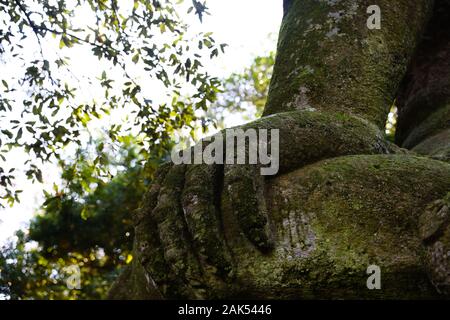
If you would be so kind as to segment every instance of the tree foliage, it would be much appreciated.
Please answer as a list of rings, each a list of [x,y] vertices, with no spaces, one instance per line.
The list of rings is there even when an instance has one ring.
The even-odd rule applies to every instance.
[[[135,0],[131,1],[105,0],[77,0],[71,1],[49,0],[0,0],[0,58],[4,65],[14,65],[12,74],[5,73],[0,76],[0,120],[2,124],[0,132],[0,205],[17,202],[19,190],[14,189],[15,167],[7,168],[10,152],[14,148],[21,148],[29,155],[22,167],[31,180],[42,181],[42,163],[48,161],[60,161],[69,146],[80,146],[90,133],[89,129],[93,120],[108,117],[118,110],[125,110],[127,117],[114,122],[110,121],[105,130],[112,144],[118,143],[132,131],[141,138],[139,151],[145,155],[163,153],[167,148],[168,139],[175,130],[191,127],[200,116],[196,110],[206,110],[219,90],[219,80],[207,73],[201,61],[217,56],[226,45],[215,43],[211,33],[191,34],[184,17],[196,16],[201,20],[207,12],[206,3],[194,0],[185,3],[181,0]],[[90,51],[104,69],[100,74],[89,74],[83,79],[78,78],[68,53]],[[100,173],[106,171],[99,159],[94,169]],[[86,86],[96,92],[92,97],[87,94]]]
[[[81,175],[85,174],[87,180],[72,180],[73,164],[67,163],[62,173],[63,185],[46,192],[46,199],[39,214],[31,221],[28,232],[17,231],[17,242],[11,242],[4,246],[0,253],[0,293],[12,299],[93,299],[104,298],[112,282],[122,267],[132,261],[131,249],[134,234],[130,215],[139,205],[144,191],[149,182],[146,178],[151,173],[140,165],[137,148],[130,137],[127,145],[123,146],[119,156],[107,158],[116,173],[114,179],[89,181],[90,167],[87,163],[83,168],[79,168]],[[68,276],[66,269],[70,266],[77,266],[81,272],[81,290],[69,290],[66,284]],[[80,184],[86,181],[91,184],[91,191],[86,193],[84,188]],[[86,153],[85,149],[79,153]]]
[[[231,114],[238,114],[242,116],[247,120],[253,120],[261,116],[266,102],[270,82],[272,74],[275,56],[275,52],[271,50],[268,54],[256,56],[250,65],[240,72],[233,72],[230,76],[223,80],[223,92],[217,96],[217,100],[212,106],[209,111],[210,117],[217,120],[216,121],[221,128],[227,115]]]

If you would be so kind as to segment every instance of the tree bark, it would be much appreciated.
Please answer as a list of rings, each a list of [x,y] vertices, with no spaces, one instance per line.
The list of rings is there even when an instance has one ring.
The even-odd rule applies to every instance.
[[[280,31],[276,60],[267,103],[264,115],[301,109],[314,109],[322,111],[338,111],[357,115],[384,129],[387,115],[396,95],[399,85],[429,18],[433,2],[428,0],[411,1],[367,0],[361,1],[347,0],[337,1],[293,0],[283,21]],[[382,24],[380,30],[368,30],[367,21],[369,16],[366,12],[369,5],[378,5],[381,9]]]
[[[264,192],[268,215],[268,226],[273,236],[273,249],[263,252],[248,239],[240,221],[232,211],[237,202],[253,205],[252,190],[239,190],[236,199],[226,187],[209,195],[220,200],[221,231],[229,249],[235,272],[232,279],[222,279],[213,272],[205,270],[199,286],[188,284],[182,295],[195,298],[431,298],[450,293],[450,263],[446,253],[450,251],[450,168],[448,153],[450,138],[448,115],[450,69],[448,51],[448,28],[434,36],[446,20],[442,17],[448,14],[448,6],[429,0],[418,1],[293,0],[284,2],[285,14],[280,32],[277,56],[267,104],[263,118],[244,127],[280,128],[282,175],[266,181]],[[152,281],[165,277],[146,264],[136,262],[118,281],[111,292],[111,298],[170,298],[171,291]],[[149,260],[143,244],[160,243],[157,235],[148,231],[154,228],[152,220],[147,218],[158,201],[158,188],[152,186],[143,205],[136,233],[135,261]],[[399,130],[396,140],[405,147],[412,148],[423,156],[387,144],[382,135],[388,111],[397,96],[399,103]],[[171,201],[176,202],[181,188],[204,188],[208,194],[213,192],[204,181],[186,180],[183,172],[177,178],[172,170],[163,187],[172,186],[175,193],[166,192]],[[369,30],[366,25],[368,5],[378,4],[382,11],[382,30]],[[368,290],[366,269],[371,265],[379,266],[382,273],[382,290]],[[170,255],[158,247],[153,252],[166,260]],[[165,263],[154,259],[152,266]],[[428,25],[433,8],[435,15]],[[163,239],[175,247],[179,244]],[[187,270],[194,270],[187,261]],[[425,42],[419,47],[425,33]],[[164,209],[172,204],[166,201]]]
[[[410,66],[401,86],[397,101],[399,113],[396,134],[396,142],[400,145],[414,150],[421,154],[432,155],[435,159],[450,160],[450,64],[450,3],[446,1],[437,1],[434,12],[420,46],[415,54]]]

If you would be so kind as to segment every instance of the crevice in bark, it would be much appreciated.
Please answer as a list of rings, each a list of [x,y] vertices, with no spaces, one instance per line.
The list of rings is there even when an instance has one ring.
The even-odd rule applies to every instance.
[[[432,125],[419,135],[414,133],[417,128],[440,109],[445,107],[450,104],[450,2],[446,0],[436,0],[434,11],[420,45],[414,56],[407,73],[401,85],[397,99],[399,112],[396,139],[397,144],[401,145],[407,148],[412,148],[422,140],[436,133],[436,130],[441,130],[446,128],[441,125]],[[433,121],[439,122],[443,120],[441,117]],[[447,120],[450,128],[450,116]]]

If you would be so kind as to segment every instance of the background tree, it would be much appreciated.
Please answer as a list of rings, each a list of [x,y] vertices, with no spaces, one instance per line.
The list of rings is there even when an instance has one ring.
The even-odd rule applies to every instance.
[[[139,147],[143,154],[160,154],[167,150],[168,137],[176,130],[190,127],[199,116],[196,110],[206,110],[218,91],[219,82],[216,78],[208,74],[200,61],[202,57],[213,58],[226,46],[216,44],[210,33],[191,34],[181,16],[196,15],[200,21],[207,12],[206,3],[194,0],[188,2],[167,0],[144,1],[90,0],[69,1],[1,0],[0,5],[0,57],[3,64],[14,66],[12,71],[2,74],[0,100],[0,120],[2,124],[0,132],[0,206],[17,201],[20,190],[15,190],[13,183],[17,168],[9,166],[8,157],[12,148],[21,148],[30,156],[21,167],[25,167],[26,175],[32,180],[42,181],[41,163],[62,160],[63,150],[82,144],[91,134],[88,130],[95,119],[106,118],[120,110],[126,110],[127,120],[112,121],[105,129],[112,145],[117,143],[133,129],[135,136],[140,136]],[[97,58],[104,71],[99,74],[89,74],[80,80],[77,76],[67,53],[77,50],[89,50]],[[99,158],[92,170],[100,175],[105,173],[106,168]],[[90,98],[88,93],[90,89],[102,93]],[[37,48],[35,53],[29,48]]]
[[[208,115],[213,119],[216,119],[217,128],[224,128],[224,120],[231,115],[238,115],[247,121],[259,118],[262,114],[267,98],[270,81],[272,74],[275,56],[275,52],[271,50],[268,54],[256,56],[250,65],[241,72],[232,74],[227,78],[222,81],[223,85],[222,93],[217,96],[217,100],[208,111]]]
[[[129,138],[127,143],[120,151],[120,156],[110,153],[105,161],[116,174],[112,180],[93,178],[89,159],[95,158],[90,151],[80,149],[78,159],[84,159],[73,163],[65,163],[62,175],[63,186],[46,193],[46,199],[39,213],[31,222],[28,232],[17,231],[17,241],[5,245],[0,252],[0,293],[12,299],[95,299],[104,298],[111,284],[121,268],[132,261],[131,251],[134,232],[129,214],[138,207],[151,173],[140,164],[141,157],[133,139]],[[66,283],[68,276],[66,268],[74,265],[79,266],[81,273],[81,290],[68,290]],[[73,173],[75,169],[79,174],[75,179]],[[93,145],[98,148],[101,142],[97,142]]]

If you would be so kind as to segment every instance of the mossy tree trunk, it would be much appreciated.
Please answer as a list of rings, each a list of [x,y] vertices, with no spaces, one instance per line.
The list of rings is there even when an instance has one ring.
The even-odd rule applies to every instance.
[[[160,188],[152,187],[144,203],[137,222],[135,258],[131,267],[116,283],[111,291],[112,298],[168,298],[179,297],[202,298],[214,297],[291,298],[428,298],[447,293],[450,287],[450,173],[449,155],[450,145],[450,46],[449,6],[446,1],[370,0],[286,0],[274,73],[263,118],[243,128],[280,128],[280,162],[282,175],[266,181],[262,191],[267,209],[267,227],[273,237],[273,248],[264,251],[249,239],[248,232],[234,212],[236,203],[247,203],[248,216],[252,217],[254,203],[253,190],[227,188],[227,182],[235,173],[225,167],[225,177],[214,180],[177,178],[171,168]],[[162,273],[173,252],[164,247],[166,241],[172,249],[182,247],[177,241],[168,241],[164,230],[178,230],[166,218],[163,231],[149,217],[159,208],[173,206],[182,193],[178,188],[188,190],[203,187],[205,192],[219,204],[221,224],[217,230],[226,241],[234,272],[231,277],[222,277],[216,268],[202,268],[201,278],[172,278],[171,285]],[[408,151],[384,141],[383,134],[387,113],[398,96],[399,117],[397,144],[414,151]],[[382,290],[367,290],[367,266],[375,264],[382,270]],[[382,18],[381,30],[369,30],[366,25],[368,7],[375,4],[381,8]],[[206,225],[204,234],[195,234],[188,246],[193,247],[210,231]],[[193,273],[189,260],[182,260],[181,267]],[[208,184],[226,186],[207,189]],[[147,246],[160,243],[149,252]],[[171,186],[178,192],[168,192]],[[159,238],[153,231],[159,229]]]

